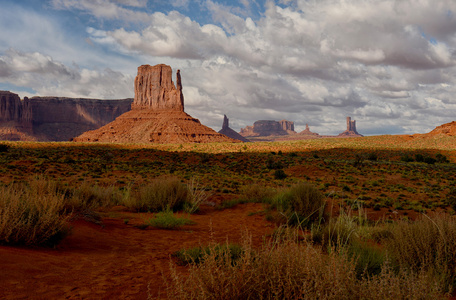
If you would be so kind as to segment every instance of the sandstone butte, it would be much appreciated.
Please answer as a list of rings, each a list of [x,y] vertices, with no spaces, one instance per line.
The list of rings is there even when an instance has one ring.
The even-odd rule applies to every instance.
[[[140,66],[134,84],[135,96],[130,111],[119,116],[112,122],[105,125],[98,129],[86,132],[72,140],[78,142],[153,143],[194,143],[217,142],[240,142],[219,133],[201,124],[199,120],[192,117],[184,112],[184,98],[182,90],[182,84],[179,69],[176,73],[176,86],[172,80],[172,69],[169,65],[160,64],[155,66],[145,65]]]
[[[352,122],[351,117],[347,117],[346,122],[347,120],[347,129],[343,132],[338,135],[338,137],[361,137],[364,135],[359,134],[356,129],[356,122],[354,119]]]
[[[224,117],[222,128],[219,132],[220,133],[225,135],[231,138],[242,141],[243,142],[250,142],[250,141],[235,131],[229,127],[229,120],[225,114]]]

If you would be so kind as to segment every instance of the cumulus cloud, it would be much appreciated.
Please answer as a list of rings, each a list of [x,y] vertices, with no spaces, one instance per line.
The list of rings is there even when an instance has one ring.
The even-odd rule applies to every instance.
[[[95,98],[108,99],[133,97],[132,76],[127,76],[107,68],[103,70],[91,70],[84,68],[79,68],[76,64],[70,67],[58,62],[54,61],[51,57],[38,52],[23,53],[11,48],[4,55],[0,56],[0,78],[4,81],[19,86],[26,86],[36,91],[36,95],[45,95]]]
[[[220,127],[223,114],[227,114],[234,129],[239,129],[259,119],[288,119],[294,121],[297,129],[302,130],[307,122],[312,130],[324,134],[335,134],[344,130],[345,116],[351,116],[358,121],[359,132],[371,133],[400,133],[425,132],[442,123],[453,120],[456,107],[456,54],[456,2],[452,0],[344,0],[285,0],[264,2],[240,0],[223,4],[216,0],[172,0],[168,9],[149,13],[150,0],[50,0],[52,7],[58,10],[68,10],[94,16],[100,21],[87,25],[85,33],[93,48],[100,47],[108,51],[141,63],[163,62],[181,70],[187,111],[214,129]],[[132,91],[132,74],[126,75],[112,69],[73,66],[47,51],[11,51],[0,57],[0,78],[16,79],[32,86],[48,86],[47,91],[69,90],[73,94],[110,96],[109,91],[122,96]],[[142,25],[126,28],[121,21],[114,27],[104,26],[103,20],[139,21]],[[209,18],[198,18],[188,12],[199,10]]]

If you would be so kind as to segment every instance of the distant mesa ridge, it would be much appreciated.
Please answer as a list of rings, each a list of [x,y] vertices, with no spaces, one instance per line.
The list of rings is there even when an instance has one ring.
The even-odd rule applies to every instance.
[[[138,67],[138,73],[135,79],[135,96],[132,105],[132,110],[121,115],[112,122],[98,129],[86,132],[73,140],[79,142],[106,142],[129,143],[193,143],[216,142],[239,142],[239,140],[233,139],[217,132],[212,129],[201,124],[199,120],[192,117],[184,112],[184,101],[180,71],[176,72],[176,86],[172,80],[172,69],[169,65],[160,64],[155,66],[145,65]]]
[[[273,136],[296,134],[294,130],[294,122],[289,121],[285,120],[278,121],[270,120],[260,120],[255,122],[254,122],[253,126],[248,126],[241,129],[240,134],[244,137],[252,137]]]
[[[0,91],[0,140],[27,141],[66,141],[89,130],[95,129],[112,121],[118,116],[130,110],[133,99],[106,100],[78,98],[56,97],[25,97],[22,101],[17,94],[6,91]]]

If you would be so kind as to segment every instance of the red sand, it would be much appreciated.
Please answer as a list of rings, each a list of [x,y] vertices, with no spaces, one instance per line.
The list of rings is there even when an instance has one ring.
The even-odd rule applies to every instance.
[[[0,299],[146,299],[149,294],[154,297],[166,297],[162,274],[169,274],[170,254],[180,249],[207,245],[212,242],[223,243],[227,241],[239,243],[246,230],[253,238],[254,244],[259,245],[264,235],[272,232],[275,226],[267,221],[259,214],[249,215],[249,213],[263,210],[262,204],[247,204],[220,211],[205,206],[201,214],[189,216],[196,224],[187,226],[179,230],[161,230],[149,227],[143,231],[133,225],[143,223],[144,219],[151,218],[152,214],[134,214],[115,208],[103,214],[103,226],[83,221],[74,221],[72,234],[66,238],[54,249],[0,246]],[[123,221],[129,219],[128,225]]]

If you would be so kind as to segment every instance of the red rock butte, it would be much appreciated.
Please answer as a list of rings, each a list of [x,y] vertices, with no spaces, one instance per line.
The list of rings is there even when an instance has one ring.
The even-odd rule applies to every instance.
[[[73,140],[79,142],[154,143],[194,143],[217,142],[240,142],[219,133],[201,124],[199,120],[192,117],[184,112],[184,99],[182,91],[182,84],[179,69],[176,73],[176,86],[172,80],[172,69],[169,65],[160,64],[155,66],[145,65],[138,67],[138,73],[135,79],[135,96],[132,105],[132,110],[121,115],[112,122],[96,130],[88,131]]]

